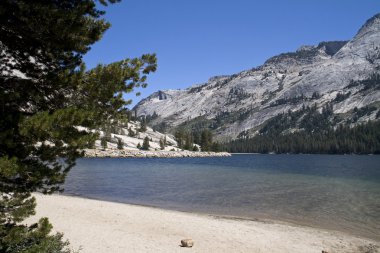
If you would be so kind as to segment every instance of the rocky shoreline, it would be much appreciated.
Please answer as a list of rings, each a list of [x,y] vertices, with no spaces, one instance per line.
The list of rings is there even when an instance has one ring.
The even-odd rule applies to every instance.
[[[169,158],[192,157],[227,157],[232,155],[226,152],[204,152],[182,151],[153,151],[131,150],[127,150],[107,149],[103,150],[97,149],[84,149],[85,154],[84,157],[92,158],[93,157],[99,157],[122,158]]]

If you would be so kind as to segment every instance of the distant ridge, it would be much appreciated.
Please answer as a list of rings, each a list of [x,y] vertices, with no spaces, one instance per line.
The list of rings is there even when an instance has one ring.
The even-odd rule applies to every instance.
[[[302,108],[315,106],[318,112],[322,112],[323,108],[331,108],[332,112],[328,119],[330,126],[346,125],[353,126],[371,120],[378,120],[380,116],[379,110],[380,104],[380,14],[376,14],[365,23],[359,30],[356,36],[349,41],[324,41],[314,46],[302,46],[295,52],[284,53],[270,58],[262,65],[233,75],[212,77],[205,83],[181,90],[163,90],[154,93],[137,104],[134,109],[140,115],[151,115],[155,112],[158,116],[150,125],[161,131],[172,132],[181,127],[193,132],[205,128],[211,129],[218,140],[224,142],[239,138],[245,138],[257,135],[269,121],[279,114],[290,112],[301,112]],[[297,123],[293,128],[285,129],[284,133],[303,130]],[[306,114],[299,114],[300,119]]]

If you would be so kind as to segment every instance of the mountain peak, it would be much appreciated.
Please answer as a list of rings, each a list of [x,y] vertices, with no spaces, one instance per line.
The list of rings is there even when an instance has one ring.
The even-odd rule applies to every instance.
[[[227,76],[212,77],[209,81],[200,85],[192,86],[186,90],[170,93],[170,99],[147,99],[136,106],[138,115],[152,115],[155,111],[159,116],[154,123],[158,127],[165,126],[165,131],[173,131],[178,128],[191,130],[206,128],[212,129],[217,140],[224,141],[256,134],[258,129],[264,128],[267,121],[284,113],[295,112],[301,113],[304,107],[316,108],[321,111],[328,106],[339,121],[331,120],[340,124],[355,124],[369,120],[380,119],[380,90],[377,86],[378,82],[380,54],[380,13],[368,20],[361,29],[359,34],[350,41],[324,41],[312,46],[302,46],[297,51],[280,54],[269,59],[262,66]],[[293,128],[286,131],[299,131]]]
[[[331,56],[335,55],[342,47],[348,43],[348,41],[322,41],[324,42],[320,42],[317,47],[319,49],[323,49],[323,51],[327,54]]]
[[[380,29],[380,13],[375,14],[372,18],[368,19],[365,23],[359,30],[356,36],[360,36],[368,32],[369,31],[374,30],[376,31]]]
[[[313,45],[302,45],[304,46],[300,46],[296,51],[297,52],[303,51],[307,51],[314,50],[316,47]]]
[[[219,80],[224,79],[230,77],[227,75],[217,75],[219,76],[214,76],[210,78],[209,78],[208,82],[218,81]]]

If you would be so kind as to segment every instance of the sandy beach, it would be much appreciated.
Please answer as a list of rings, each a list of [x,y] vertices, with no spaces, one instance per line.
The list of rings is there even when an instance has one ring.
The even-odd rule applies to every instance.
[[[290,252],[294,253],[321,252],[325,250],[330,253],[339,252],[366,252],[370,253],[379,252],[379,243],[367,239],[355,237],[344,233],[324,230],[266,221],[253,221],[240,219],[226,218],[209,215],[180,212],[148,207],[117,203],[73,197],[58,195],[46,196],[37,194],[37,215],[26,222],[31,223],[41,217],[48,217],[54,226],[55,231],[63,232],[66,238],[70,240],[72,249],[80,249],[82,253],[156,252],[154,253],[167,252],[238,252],[263,253],[267,252],[278,253]],[[185,238],[192,238],[195,243],[193,248],[180,248],[180,241]]]

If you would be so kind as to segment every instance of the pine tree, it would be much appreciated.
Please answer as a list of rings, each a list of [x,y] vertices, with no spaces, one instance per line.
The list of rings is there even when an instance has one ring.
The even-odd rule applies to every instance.
[[[192,137],[194,142],[195,143],[200,145],[201,143],[201,139],[200,135],[198,131],[192,133]]]
[[[164,138],[160,138],[160,141],[159,142],[161,150],[164,150],[165,148],[165,142]]]
[[[209,151],[211,149],[212,141],[212,135],[211,131],[207,130],[203,130],[201,134],[201,143],[200,143],[202,151]]]
[[[104,12],[97,9],[97,2],[93,0],[80,1],[74,0],[47,0],[43,1],[17,0],[1,0],[0,5],[0,51],[4,52],[0,60],[0,236],[0,252],[69,252],[60,234],[49,234],[52,227],[47,219],[41,219],[39,223],[28,226],[22,224],[25,218],[35,214],[35,200],[30,194],[34,192],[51,193],[60,190],[67,174],[74,165],[75,159],[83,155],[79,150],[88,146],[98,138],[97,134],[79,130],[77,126],[95,129],[108,124],[123,117],[120,112],[127,103],[123,98],[123,94],[131,91],[136,87],[145,87],[146,74],[156,70],[156,59],[154,55],[144,55],[140,58],[123,60],[107,65],[99,65],[90,70],[86,70],[82,57],[110,26],[102,17]],[[99,0],[101,4],[118,2],[118,0]],[[23,75],[15,75],[12,70],[18,70]]]
[[[186,134],[184,138],[185,140],[183,148],[187,150],[192,150],[193,146],[193,142],[191,136],[191,134],[187,133]]]
[[[145,132],[147,130],[147,126],[145,120],[142,120],[139,130],[141,132]]]
[[[185,144],[184,137],[185,139],[185,131],[181,128],[179,128],[175,133],[175,137],[177,142],[178,148],[182,149]]]
[[[107,139],[106,137],[102,137],[101,140],[101,146],[103,150],[107,149],[108,146]]]
[[[128,136],[132,137],[136,136],[136,133],[132,130],[131,126],[129,129],[128,127]]]
[[[380,154],[380,121],[371,122],[371,121],[352,127],[348,125],[340,125],[335,129],[329,126],[322,128],[317,128],[317,131],[310,131],[315,128],[299,131],[295,133],[282,134],[277,130],[278,126],[276,122],[282,117],[276,117],[276,119],[271,119],[267,124],[267,128],[263,133],[252,138],[238,139],[228,143],[224,144],[222,148],[230,152],[251,152],[266,153],[270,152],[281,153],[316,153],[339,154],[355,153],[362,154]],[[314,110],[309,111],[318,119],[323,113],[314,114]],[[271,129],[274,125],[275,129]],[[325,124],[322,121],[322,126]]]
[[[137,145],[138,150],[139,149],[141,149],[141,144],[139,142]]]
[[[121,138],[117,138],[118,142],[117,143],[117,148],[120,150],[124,149],[124,143],[122,139]]]
[[[149,138],[150,137],[146,136],[143,141],[142,149],[145,150],[149,150],[150,147]]]
[[[211,146],[211,151],[218,152],[222,151],[221,150],[221,147],[219,143],[217,142],[213,142]]]
[[[111,142],[112,138],[111,129],[109,128],[107,128],[104,133],[104,137],[107,141]]]
[[[89,141],[86,148],[91,149],[95,149],[96,145],[95,147],[95,140],[91,141]]]

